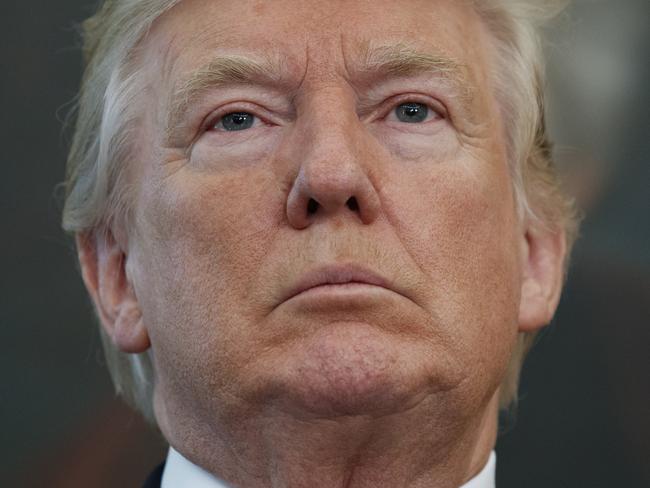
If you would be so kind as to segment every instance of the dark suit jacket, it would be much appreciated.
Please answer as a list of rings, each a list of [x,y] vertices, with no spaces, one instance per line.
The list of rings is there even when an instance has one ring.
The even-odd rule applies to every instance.
[[[164,462],[158,466],[146,479],[142,488],[160,488],[162,477],[163,471],[165,466]]]

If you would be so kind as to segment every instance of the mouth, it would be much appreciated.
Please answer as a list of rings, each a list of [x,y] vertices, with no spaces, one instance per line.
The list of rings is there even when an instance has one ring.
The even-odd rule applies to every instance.
[[[354,289],[357,285],[378,287],[393,291],[388,280],[375,272],[357,265],[336,265],[321,267],[313,270],[304,275],[296,284],[289,289],[283,300],[286,301],[290,299],[314,289],[337,289],[341,290]]]

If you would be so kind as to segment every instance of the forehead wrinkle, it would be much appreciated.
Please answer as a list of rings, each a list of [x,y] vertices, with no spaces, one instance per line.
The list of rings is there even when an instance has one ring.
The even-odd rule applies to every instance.
[[[182,120],[192,104],[198,100],[206,91],[216,88],[235,85],[284,85],[288,82],[282,75],[286,70],[280,58],[272,59],[268,57],[262,60],[255,59],[240,55],[224,55],[216,57],[192,72],[176,83],[171,96],[166,127],[166,133],[172,132],[177,125],[177,121]]]

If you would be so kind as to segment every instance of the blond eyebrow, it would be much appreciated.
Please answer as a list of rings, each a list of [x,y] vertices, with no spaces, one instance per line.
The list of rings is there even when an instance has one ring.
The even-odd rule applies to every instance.
[[[215,58],[189,74],[186,78],[178,83],[172,95],[167,120],[166,133],[173,131],[179,120],[183,120],[191,105],[199,99],[209,90],[219,87],[237,84],[279,85],[285,82],[279,75],[283,70],[280,62],[274,63],[270,60],[258,61],[241,55],[228,55]]]
[[[192,72],[177,84],[171,96],[165,132],[169,138],[178,125],[185,117],[191,105],[210,89],[238,84],[253,84],[275,86],[287,85],[288,81],[281,73],[286,72],[281,61],[269,58],[262,61],[239,55],[226,55],[215,58]],[[445,55],[419,51],[405,44],[398,43],[390,45],[363,49],[363,54],[355,64],[351,72],[361,76],[382,79],[388,77],[405,77],[426,74],[436,75],[451,82],[464,105],[469,105],[474,89],[467,81],[467,69],[465,65]]]
[[[469,80],[469,70],[467,66],[454,58],[443,53],[437,53],[419,50],[404,43],[397,43],[385,46],[365,47],[356,65],[353,69],[363,77],[380,78],[390,77],[394,78],[424,75],[432,75],[437,76],[449,83],[461,99],[462,103],[468,105],[471,101],[476,88]]]
[[[422,51],[403,43],[398,43],[384,46],[366,47],[360,63],[363,69],[375,71],[386,71],[392,75],[407,75],[420,72],[424,70],[452,74],[458,74],[464,67],[460,62],[449,56],[442,54]]]

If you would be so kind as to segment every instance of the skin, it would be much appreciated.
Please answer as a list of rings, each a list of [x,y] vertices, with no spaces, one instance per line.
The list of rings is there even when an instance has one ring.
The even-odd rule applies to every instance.
[[[78,236],[83,275],[103,324],[119,348],[132,354],[152,348],[156,373],[154,405],[160,428],[170,443],[187,458],[235,486],[368,486],[457,487],[482,469],[495,442],[499,387],[519,332],[539,329],[551,319],[560,290],[564,249],[562,232],[536,231],[518,219],[506,160],[502,119],[490,82],[491,40],[478,15],[459,1],[276,1],[272,2],[186,0],[156,21],[140,52],[147,81],[136,155],[128,173],[134,187],[134,226]],[[262,56],[279,52],[285,64],[283,86],[235,85],[208,90],[172,128],[165,129],[178,81],[216,55]],[[462,64],[470,98],[463,101],[440,76],[406,76],[398,80],[357,70],[365,46],[406,44],[422,52],[441,54]],[[370,286],[337,287],[283,300],[289,286],[317,265],[360,264],[386,277],[392,289]],[[215,125],[201,125],[234,111],[246,111],[259,117],[250,129],[230,133]],[[432,116],[422,123],[400,122],[393,109],[409,100],[429,105]],[[314,213],[307,212],[310,198],[319,203]],[[354,196],[357,206],[345,204]]]

